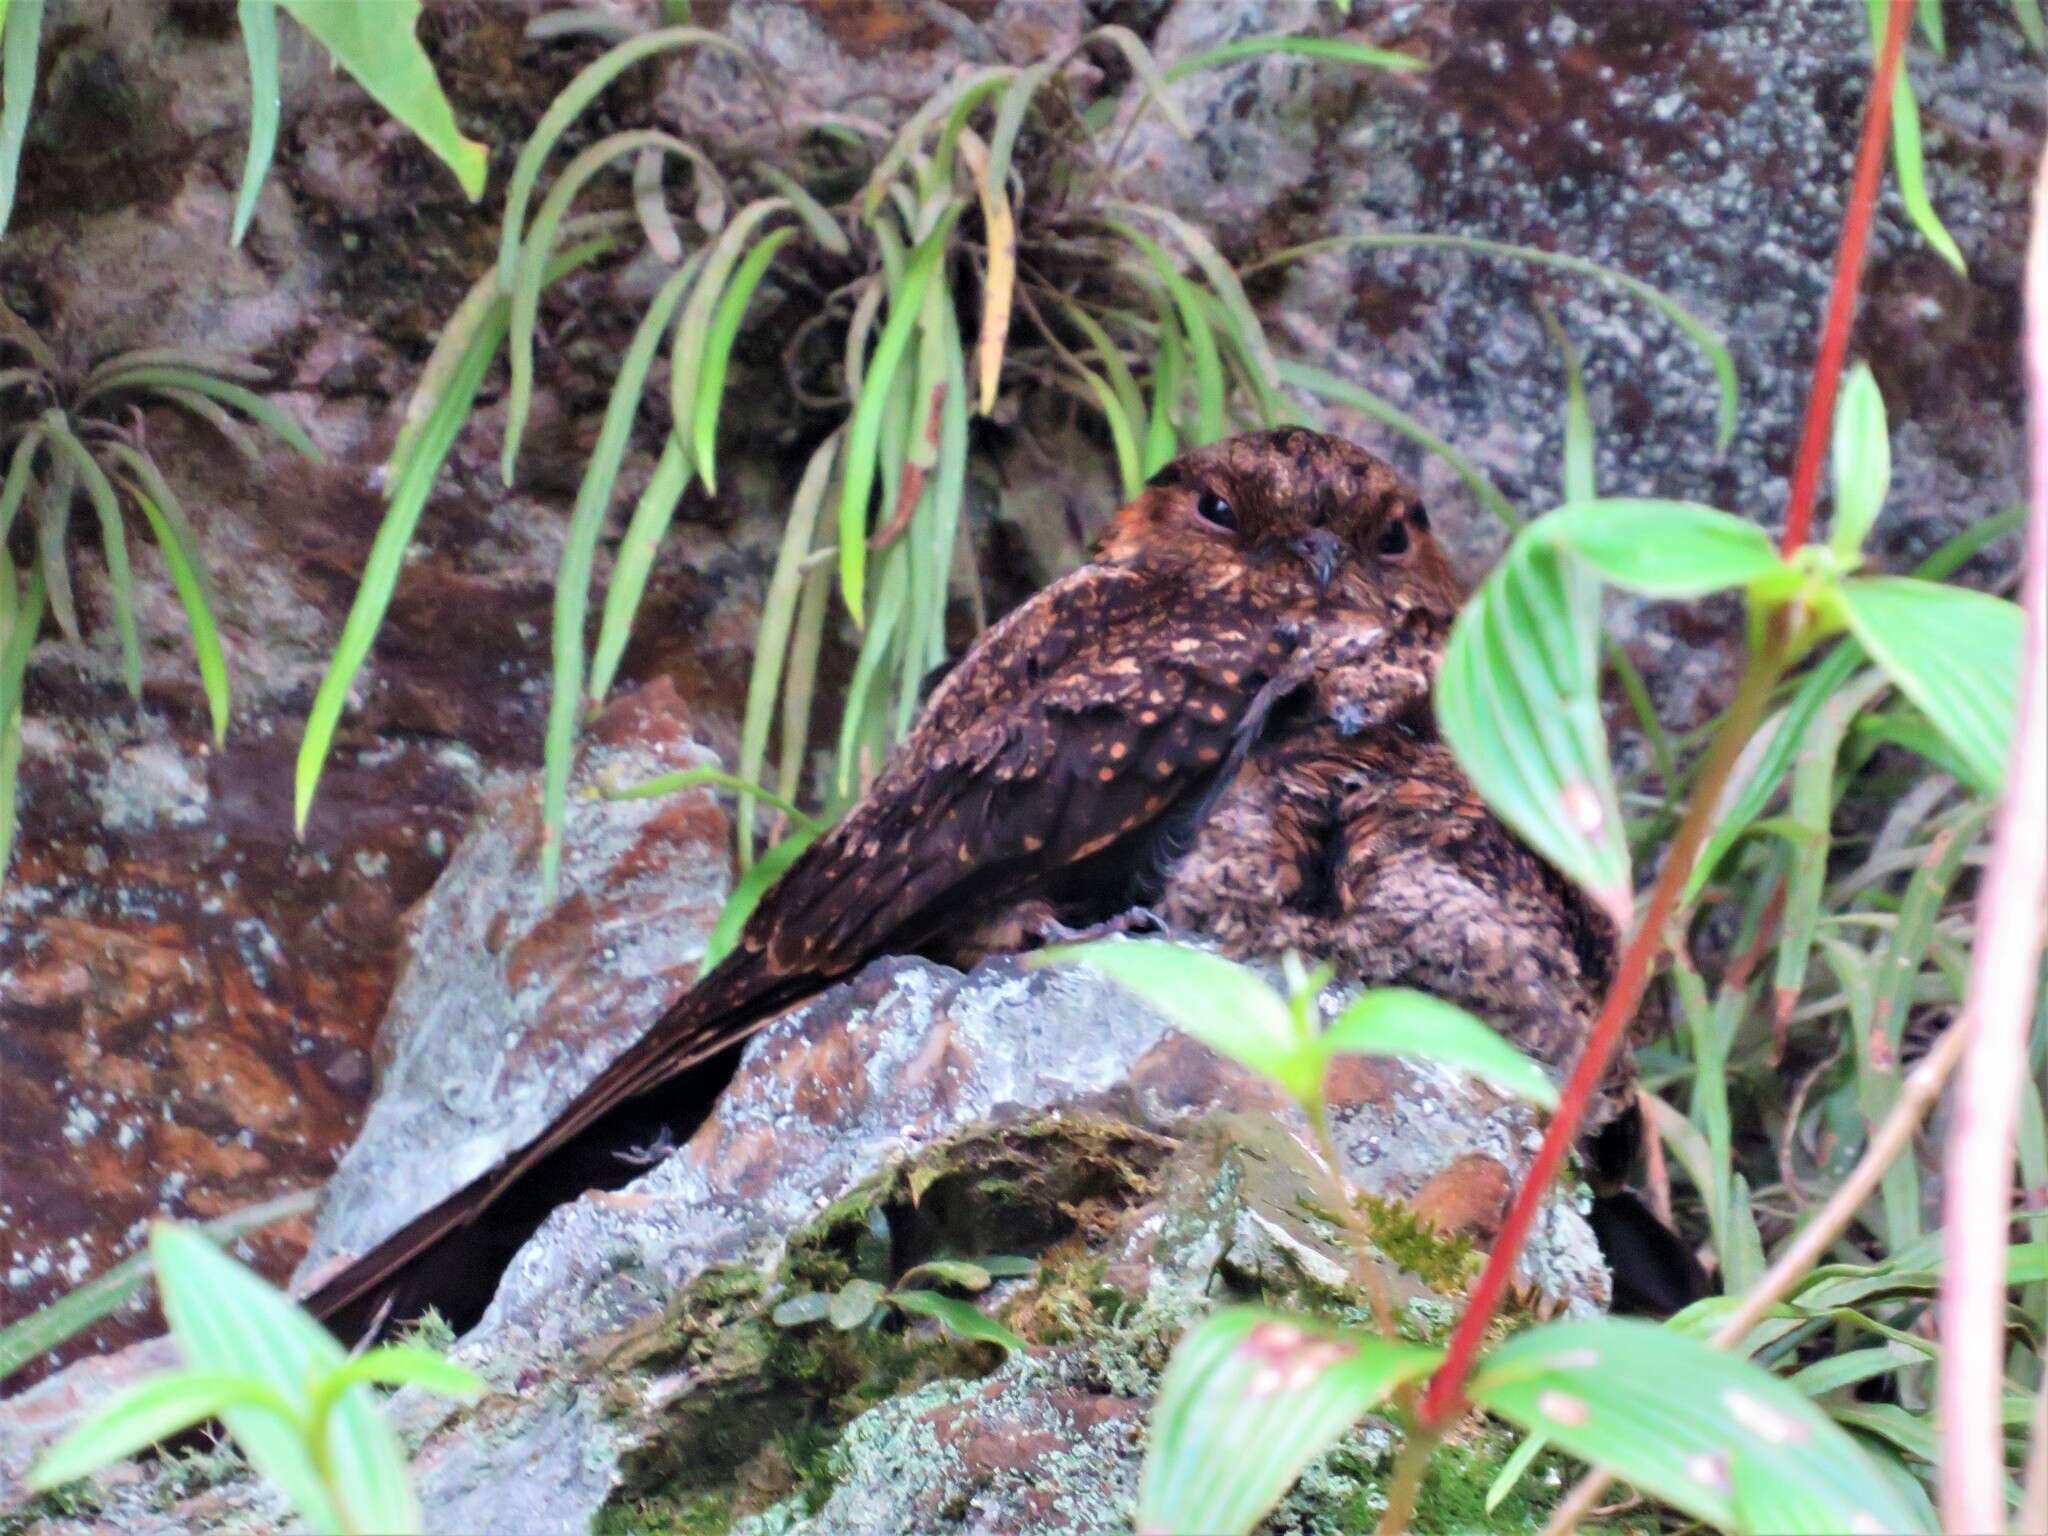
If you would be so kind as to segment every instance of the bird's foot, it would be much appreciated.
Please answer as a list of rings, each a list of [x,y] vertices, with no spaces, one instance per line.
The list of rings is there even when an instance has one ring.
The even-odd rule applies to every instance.
[[[1151,934],[1166,935],[1170,930],[1166,920],[1149,907],[1138,905],[1101,922],[1078,928],[1071,927],[1051,917],[1043,918],[1034,926],[1032,936],[1039,945],[1084,943],[1119,935]]]
[[[669,1126],[663,1124],[652,1142],[642,1147],[628,1147],[620,1149],[613,1154],[618,1160],[636,1167],[649,1167],[664,1160],[678,1149]]]

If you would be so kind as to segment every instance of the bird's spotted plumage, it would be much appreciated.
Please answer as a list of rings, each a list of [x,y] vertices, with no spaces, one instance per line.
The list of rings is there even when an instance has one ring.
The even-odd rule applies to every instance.
[[[1459,594],[1414,494],[1386,465],[1349,443],[1297,428],[1235,438],[1178,458],[1111,522],[1092,562],[1041,592],[990,629],[935,688],[909,736],[862,799],[793,865],[755,911],[733,953],[603,1072],[535,1140],[326,1282],[310,1305],[344,1332],[360,1332],[381,1312],[402,1317],[432,1302],[457,1318],[474,1309],[445,1296],[446,1276],[491,1268],[466,1249],[506,1256],[557,1201],[634,1171],[612,1154],[665,1128],[683,1136],[714,1085],[696,1067],[729,1062],[735,1046],[772,1017],[881,954],[971,954],[1008,913],[1029,907],[1078,926],[1113,916],[1141,894],[1250,746],[1280,715],[1276,705],[1322,676],[1342,680],[1343,706],[1361,722],[1413,710],[1426,698],[1427,670],[1403,658],[1449,621]]]

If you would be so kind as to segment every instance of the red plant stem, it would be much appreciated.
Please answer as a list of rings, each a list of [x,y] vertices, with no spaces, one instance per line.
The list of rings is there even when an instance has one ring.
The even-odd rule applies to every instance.
[[[1891,125],[1894,89],[1904,40],[1914,9],[1912,0],[1890,0],[1887,23],[1873,74],[1825,319],[1795,465],[1783,536],[1782,553],[1788,556],[1808,541],[1823,455],[1826,449],[1853,316],[1863,260]]]
[[[2005,793],[1996,814],[1991,855],[1979,894],[1967,994],[1970,1035],[1955,1095],[1952,1128],[1945,1147],[1943,1192],[1944,1261],[1937,1314],[1942,1352],[1937,1419],[1942,1437],[1938,1482],[1943,1527],[1951,1531],[2000,1531],[2006,1518],[2001,1400],[2004,1390],[2006,1254],[2011,1220],[2019,1089],[2027,1077],[2027,1030],[2033,1006],[2048,880],[2048,705],[2043,697],[2048,654],[2048,154],[2037,173],[2025,295],[2031,493],[2021,581],[2024,627],[2017,705]]]
[[[1422,1433],[1438,1436],[1465,1407],[1464,1388],[1545,1194],[1575,1142],[1587,1108],[1641,998],[1668,919],[1712,823],[1721,791],[1743,746],[1760,723],[1783,661],[1784,633],[1775,624],[1746,668],[1742,682],[1720,728],[1641,921],[1622,956],[1612,988],[1448,1346],[1445,1361],[1431,1380],[1417,1414]],[[1875,65],[1787,512],[1782,552],[1789,555],[1805,544],[1810,529],[1821,456],[1828,436],[1869,229],[1891,125],[1891,103],[1913,0],[1890,0],[1885,32]]]
[[[1522,1182],[1471,1297],[1421,1405],[1418,1418],[1425,1430],[1441,1432],[1464,1407],[1463,1388],[1548,1187],[1577,1138],[1579,1126],[1640,1000],[1667,921],[1712,824],[1723,789],[1747,740],[1760,724],[1783,665],[1783,646],[1774,635],[1750,658],[1735,697],[1724,716],[1642,918],[1618,966],[1616,978],[1565,1089],[1531,1167]]]

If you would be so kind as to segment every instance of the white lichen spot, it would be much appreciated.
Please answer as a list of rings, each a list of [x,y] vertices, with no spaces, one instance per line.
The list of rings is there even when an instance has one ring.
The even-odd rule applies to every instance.
[[[1773,1444],[1799,1444],[1810,1438],[1807,1427],[1739,1389],[1729,1388],[1721,1394],[1723,1403],[1736,1423],[1745,1430]]]
[[[1572,1395],[1552,1389],[1540,1393],[1536,1404],[1538,1412],[1558,1425],[1568,1428],[1582,1427],[1588,1420],[1591,1414],[1585,1401]]]

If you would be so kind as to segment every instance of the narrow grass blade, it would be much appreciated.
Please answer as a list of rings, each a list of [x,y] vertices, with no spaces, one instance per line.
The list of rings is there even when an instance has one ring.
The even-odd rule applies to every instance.
[[[859,394],[848,431],[845,471],[838,523],[842,596],[856,624],[865,625],[867,526],[869,505],[877,466],[883,410],[920,312],[925,290],[944,259],[959,203],[949,201],[932,231],[916,247],[907,266],[901,288],[894,294]]]
[[[1193,140],[1194,130],[1186,116],[1167,91],[1169,77],[1161,71],[1153,54],[1133,31],[1121,25],[1110,24],[1097,27],[1084,35],[1077,47],[1077,51],[1098,40],[1110,42],[1124,55],[1143,90],[1139,112],[1155,105],[1180,137],[1186,140]]]
[[[0,1380],[4,1380],[26,1363],[72,1339],[88,1327],[110,1315],[151,1282],[152,1275],[148,1253],[141,1250],[35,1313],[0,1330]],[[201,1223],[198,1231],[225,1243],[254,1231],[313,1212],[319,1204],[319,1189],[299,1190]],[[0,669],[10,653],[0,649]],[[40,602],[40,589],[31,594]]]
[[[1159,348],[1153,363],[1152,392],[1147,413],[1141,470],[1147,478],[1173,459],[1180,447],[1175,423],[1184,389],[1185,354],[1180,329],[1173,319],[1170,304],[1160,300]]]
[[[781,714],[777,786],[785,799],[796,799],[804,784],[809,742],[811,708],[816,684],[824,627],[832,586],[829,572],[821,568],[807,573],[799,600],[789,648]]]
[[[804,564],[812,549],[819,516],[837,459],[844,432],[835,430],[812,454],[790,504],[777,559],[763,598],[743,717],[737,763],[739,780],[758,784],[765,771],[769,729],[804,580]],[[737,811],[737,837],[742,867],[751,862],[753,845],[753,794],[743,792]]]
[[[240,410],[304,457],[316,463],[324,461],[320,451],[300,425],[284,411],[249,389],[189,368],[158,366],[126,371],[81,394],[80,404],[109,393],[131,390],[153,391],[167,387],[194,392]]]
[[[45,417],[45,428],[52,450],[70,462],[83,483],[101,528],[103,556],[109,577],[109,592],[122,658],[123,680],[132,697],[140,700],[142,688],[141,658],[134,606],[132,571],[116,492],[100,464],[70,430],[61,413],[54,410]]]
[[[1429,67],[1423,59],[1396,51],[1376,48],[1346,39],[1271,35],[1240,39],[1181,59],[1167,69],[1165,77],[1170,84],[1196,72],[1254,57],[1277,55],[1289,55],[1398,71],[1419,71]]]
[[[911,156],[920,149],[935,126],[957,110],[964,112],[1015,77],[1017,71],[1006,65],[968,69],[942,91],[917,109],[895,134],[864,187],[860,202],[862,218],[872,223],[879,212],[888,189]]]
[[[19,161],[26,134],[35,83],[44,0],[13,0],[0,33],[0,237],[6,233],[16,193]]]
[[[1417,444],[1449,467],[1466,486],[1476,501],[1511,531],[1521,528],[1524,520],[1499,490],[1469,459],[1405,412],[1362,387],[1323,370],[1290,360],[1282,360],[1278,366],[1282,382],[1364,414]]]
[[[31,424],[17,441],[9,460],[9,466],[4,481],[0,481],[0,547],[4,547],[13,527],[14,520],[25,500],[33,479],[34,466],[45,430],[39,425]]]
[[[1858,362],[1844,380],[1833,426],[1831,449],[1833,508],[1829,529],[1829,546],[1846,560],[1856,560],[1888,494],[1891,470],[1886,413],[1881,391],[1867,363]]]
[[[999,106],[988,140],[988,173],[991,184],[1007,191],[1008,176],[1016,142],[1031,104],[1037,93],[1057,69],[1056,61],[1046,61],[1023,69],[1010,83]]]
[[[696,275],[691,264],[671,275],[648,306],[625,353],[571,513],[560,557],[553,603],[551,695],[544,741],[542,875],[543,894],[550,900],[557,888],[577,711],[584,684],[584,631],[596,548],[651,365],[671,316]]]
[[[827,208],[800,183],[778,167],[762,162],[755,162],[754,170],[787,201],[812,240],[829,253],[843,257],[851,252],[851,244],[845,231]]]
[[[1148,423],[1145,401],[1122,349],[1113,341],[1106,328],[1078,304],[1062,297],[1059,302],[1062,311],[1093,347],[1104,376],[1111,386],[1127,419],[1140,439]]]
[[[230,683],[206,570],[198,543],[172,492],[151,459],[122,443],[112,449],[136,479],[125,486],[148,522],[186,614],[196,662],[208,703],[215,745],[224,743],[231,707]]]
[[[525,240],[527,210],[544,163],[567,129],[603,89],[633,64],[661,53],[694,46],[710,47],[745,58],[745,49],[714,31],[683,26],[657,29],[621,43],[584,68],[553,99],[517,159],[509,184],[497,267],[501,288],[509,293],[514,285],[519,252]]]
[[[120,352],[101,361],[86,375],[82,388],[93,390],[117,375],[137,369],[164,366],[185,368],[246,384],[263,384],[270,378],[269,370],[255,363],[176,347],[146,347]]]
[[[736,947],[746,922],[768,890],[790,869],[821,833],[811,830],[798,830],[768,849],[739,877],[709,937],[698,969],[701,977],[712,970]]]
[[[1725,450],[1735,431],[1739,401],[1739,386],[1732,354],[1718,334],[1654,287],[1628,274],[1579,257],[1469,236],[1411,233],[1388,233],[1332,237],[1285,249],[1242,270],[1240,277],[1327,251],[1342,249],[1370,250],[1412,248],[1454,250],[1573,273],[1612,283],[1659,312],[1696,345],[1714,373],[1719,391],[1717,449]]]
[[[2039,0],[2012,0],[2011,9],[2016,22],[2027,41],[2037,54],[2048,54],[2048,21],[2044,21],[2042,9]]]
[[[614,562],[593,657],[587,695],[592,705],[602,700],[611,688],[658,549],[689,480],[689,461],[680,441],[671,434],[635,507]]]
[[[681,153],[685,147],[679,139],[658,130],[632,130],[613,134],[589,146],[574,157],[551,188],[534,219],[528,239],[520,251],[510,289],[510,325],[508,344],[510,379],[500,464],[502,480],[509,486],[514,483],[516,463],[531,410],[534,382],[534,348],[540,296],[559,228],[576,196],[592,178],[614,161],[647,150]]]
[[[1118,466],[1121,492],[1126,501],[1133,499],[1143,490],[1144,478],[1141,453],[1135,425],[1126,414],[1122,402],[1113,388],[1092,370],[1081,368],[1077,375],[1108,425]]]
[[[294,830],[302,837],[315,790],[351,687],[363,664],[395,590],[413,535],[439,470],[468,414],[482,380],[509,328],[505,304],[499,302],[478,329],[421,432],[374,539],[359,587],[310,711],[296,762],[294,785]]]
[[[1279,381],[1277,363],[1264,334],[1263,327],[1232,265],[1201,230],[1167,209],[1152,204],[1129,202],[1108,205],[1147,220],[1165,229],[1195,263],[1228,320],[1228,332],[1251,368],[1260,389],[1276,389]]]
[[[988,154],[978,140],[969,136],[962,140],[962,153],[977,184],[987,247],[982,323],[977,348],[978,414],[990,415],[996,400],[1014,300],[1017,250],[1016,226],[1005,189],[992,177]]]
[[[274,152],[281,110],[275,0],[239,0],[238,15],[248,64],[250,84],[250,131],[244,167],[233,216],[230,245],[240,246],[253,216]]]
[[[1931,248],[1961,274],[1968,275],[1964,257],[1934,209],[1926,185],[1920,116],[1908,71],[1902,64],[1896,75],[1891,109],[1893,159],[1901,201],[1909,218]],[[1866,0],[1866,14],[1873,46],[1883,36],[1886,0]],[[1941,42],[1935,42],[1936,52],[1942,51]]]
[[[695,462],[708,492],[716,492],[715,463],[716,434],[731,354],[746,310],[777,252],[797,234],[796,227],[784,227],[767,234],[749,251],[721,296],[705,340],[693,422]]]
[[[896,634],[907,601],[908,555],[900,544],[891,547],[883,556],[873,609],[847,690],[836,759],[836,785],[839,798],[849,800],[862,790],[863,748],[871,744],[882,701],[877,685],[893,657]]]
[[[463,137],[429,58],[416,36],[421,0],[383,0],[369,7],[356,0],[277,0],[295,20],[318,38],[329,54],[384,108],[450,169],[472,203],[483,198],[488,170],[488,151],[485,145]]]
[[[692,443],[706,349],[718,303],[756,228],[771,216],[788,211],[788,204],[781,198],[765,198],[750,203],[737,214],[705,254],[701,276],[677,318],[670,346],[670,396],[672,431],[687,449]]]
[[[50,603],[51,613],[61,632],[74,643],[82,643],[68,564],[69,524],[77,487],[77,466],[67,456],[56,456],[48,479],[40,485],[40,505],[37,512],[37,552]]]
[[[261,468],[264,452],[250,434],[216,400],[186,389],[169,386],[157,386],[150,391],[153,397],[178,408],[210,427],[252,468]]]
[[[632,188],[634,208],[649,247],[661,261],[672,265],[683,260],[684,249],[680,234],[665,201],[662,176],[664,166],[663,155],[656,149],[642,149],[636,158],[632,178]]]
[[[1118,234],[1140,251],[1168,290],[1177,312],[1193,363],[1197,400],[1196,436],[1204,445],[1224,436],[1224,392],[1222,366],[1214,336],[1193,284],[1179,270],[1161,246],[1127,222],[1111,221]]]
[[[17,819],[16,800],[23,710],[22,699],[27,664],[45,607],[42,572],[31,567],[7,629],[0,636],[0,888],[4,886]],[[39,1313],[0,1331],[0,1379],[4,1379],[22,1362],[50,1346],[23,1332],[46,1314]]]
[[[1939,57],[1946,58],[1947,50],[1943,13],[1942,0],[1916,0],[1916,19],[1930,49]]]
[[[740,797],[767,801],[800,828],[817,831],[823,826],[791,802],[753,782],[713,767],[707,766],[673,772],[623,787],[602,789],[602,797],[611,801],[627,801],[662,797],[693,788],[708,786],[725,789]]]

